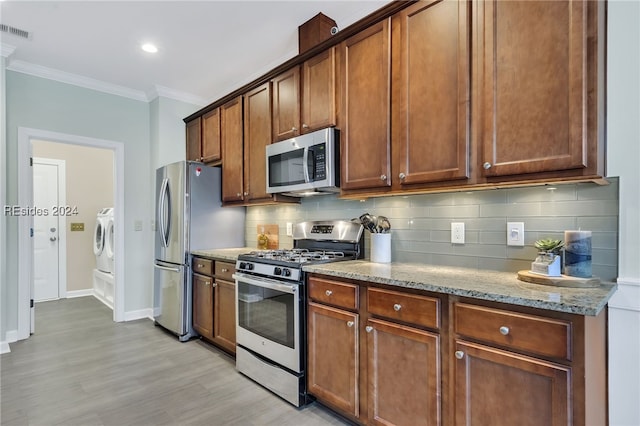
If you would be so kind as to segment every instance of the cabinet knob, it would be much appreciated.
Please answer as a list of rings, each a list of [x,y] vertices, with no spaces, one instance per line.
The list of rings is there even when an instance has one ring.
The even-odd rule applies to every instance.
[[[458,359],[462,359],[464,356],[464,352],[462,351],[456,351],[455,353],[455,357]]]
[[[198,268],[202,268],[205,266],[203,264],[199,263],[197,265]]]
[[[210,285],[212,283],[210,281],[206,281],[204,282],[206,286]]]
[[[292,127],[291,130],[292,132],[296,132],[298,129],[296,127]]]
[[[403,180],[405,179],[406,175],[404,173],[400,173],[399,176],[400,179]]]
[[[373,329],[373,327],[371,326],[366,326],[365,329],[367,333],[370,333]]]
[[[223,268],[222,267],[221,272],[225,273],[229,271],[227,270],[229,269]]]
[[[354,326],[354,321],[347,321],[347,326],[351,328],[352,327]]]
[[[396,311],[400,311],[402,307],[400,304],[394,304],[393,309]]]
[[[217,287],[217,283],[212,283],[212,287],[215,287],[213,288]]]
[[[503,335],[505,336],[509,334],[510,330],[509,327],[505,326],[501,326],[499,329],[499,332]]]
[[[302,126],[303,129],[308,129],[309,127],[307,124],[303,123]]]
[[[483,168],[486,170],[490,169],[492,166],[492,164],[488,162],[486,162],[483,164]]]
[[[248,194],[248,192],[244,192],[244,195],[247,196]]]
[[[239,192],[235,195],[237,195],[237,197],[241,197],[241,193]]]
[[[383,174],[383,175],[380,176],[380,178],[382,181],[386,181],[387,180],[387,176]]]
[[[332,295],[332,291],[330,290],[326,290],[325,292],[326,296],[330,296]]]

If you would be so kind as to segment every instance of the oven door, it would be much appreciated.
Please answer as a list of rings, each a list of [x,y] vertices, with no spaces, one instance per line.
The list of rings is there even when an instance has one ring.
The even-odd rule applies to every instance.
[[[300,322],[301,308],[300,286],[296,283],[290,283],[236,272],[233,276],[236,282],[236,336],[237,344],[251,350],[275,363],[285,367],[297,373],[302,373],[300,346],[301,342]]]

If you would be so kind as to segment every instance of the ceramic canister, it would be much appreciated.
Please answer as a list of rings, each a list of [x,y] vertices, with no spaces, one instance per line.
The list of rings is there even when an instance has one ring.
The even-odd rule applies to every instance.
[[[565,246],[564,269],[565,275],[584,278],[590,278],[592,275],[592,235],[591,231],[579,231],[565,231]]]

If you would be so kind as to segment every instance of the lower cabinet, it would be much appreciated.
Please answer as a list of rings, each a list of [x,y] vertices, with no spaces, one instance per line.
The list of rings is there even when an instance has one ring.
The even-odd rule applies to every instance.
[[[198,257],[194,257],[192,262],[193,306],[193,328],[205,340],[221,348],[230,353],[235,354],[235,283],[231,277],[235,269],[235,264]]]
[[[379,284],[309,274],[307,284],[309,298],[308,345],[308,391],[321,402],[354,422],[367,425],[458,425],[472,426],[607,425],[607,407],[606,308],[597,316],[585,316],[447,295],[384,287]]]

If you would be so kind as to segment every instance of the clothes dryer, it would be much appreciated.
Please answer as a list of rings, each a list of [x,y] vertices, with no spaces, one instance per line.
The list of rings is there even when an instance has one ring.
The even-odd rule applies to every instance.
[[[115,249],[114,220],[113,209],[110,209],[110,215],[109,213],[105,233],[105,244],[104,251],[106,252],[107,260],[107,264],[108,272],[115,275],[115,265],[114,261],[115,257]]]
[[[105,250],[106,240],[106,230],[110,213],[112,212],[112,208],[103,208],[98,212],[94,231],[93,250],[96,257],[96,268],[101,271],[109,273],[109,262],[107,254]]]

